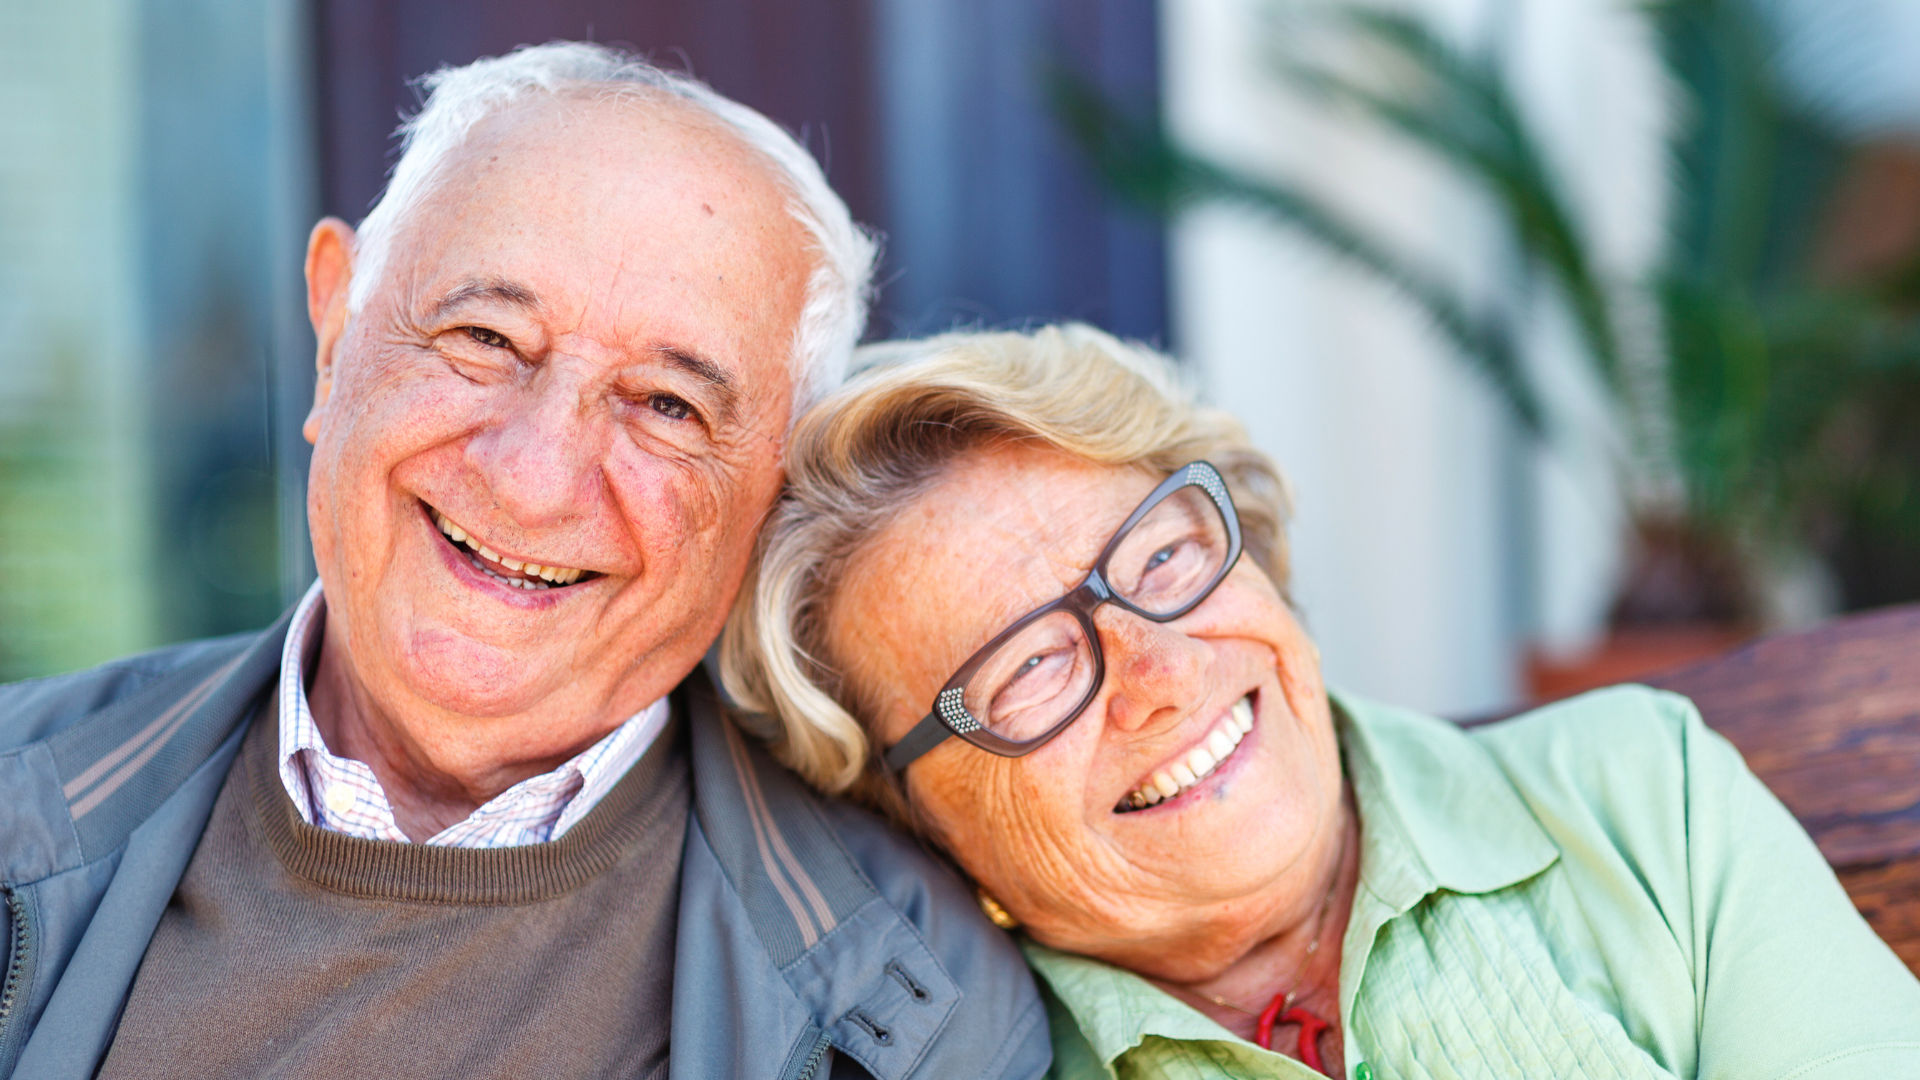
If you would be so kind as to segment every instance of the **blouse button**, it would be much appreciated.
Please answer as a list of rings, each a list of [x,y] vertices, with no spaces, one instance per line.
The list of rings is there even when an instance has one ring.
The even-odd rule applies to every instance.
[[[1355,1080],[1374,1080],[1374,1074],[1369,1064],[1363,1061],[1357,1067],[1355,1074]]]

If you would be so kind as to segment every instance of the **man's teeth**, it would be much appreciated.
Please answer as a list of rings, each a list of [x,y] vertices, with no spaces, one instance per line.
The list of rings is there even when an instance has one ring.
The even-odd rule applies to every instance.
[[[584,574],[582,569],[551,566],[505,558],[469,535],[466,531],[443,514],[435,511],[435,522],[443,533],[457,544],[464,543],[478,558],[469,557],[477,569],[509,586],[533,591],[572,584]],[[527,577],[508,577],[498,573],[481,561],[484,559]]]
[[[1115,809],[1120,812],[1142,809],[1172,797],[1200,782],[1213,772],[1236,748],[1253,726],[1253,711],[1250,698],[1244,697],[1237,701],[1201,744],[1173,763],[1155,772]]]

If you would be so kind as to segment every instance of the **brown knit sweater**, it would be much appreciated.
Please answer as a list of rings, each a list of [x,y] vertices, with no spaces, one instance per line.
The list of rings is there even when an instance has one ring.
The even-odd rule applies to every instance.
[[[690,776],[682,722],[676,722],[591,812],[554,843],[479,851],[361,840],[303,823],[277,777],[275,722],[269,709],[256,721],[217,800],[209,825],[145,955],[102,1077],[322,1077],[335,1078],[646,1077],[666,1075],[680,861],[690,806]]]

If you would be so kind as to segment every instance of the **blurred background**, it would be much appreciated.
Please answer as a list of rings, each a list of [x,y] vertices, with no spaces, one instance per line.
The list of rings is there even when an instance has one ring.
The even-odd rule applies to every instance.
[[[695,74],[796,131],[887,250],[871,338],[1079,318],[1175,352],[1207,398],[1239,414],[1295,484],[1294,594],[1339,686],[1458,716],[1674,664],[1766,630],[1920,598],[1920,70],[1920,7],[1900,0],[1418,0],[1360,6],[1312,0],[0,0],[0,681],[77,668],[155,644],[264,626],[311,581],[303,492],[313,356],[300,272],[307,230],[321,213],[359,220],[384,184],[399,115],[418,107],[412,81],[435,68],[558,37],[609,41]]]

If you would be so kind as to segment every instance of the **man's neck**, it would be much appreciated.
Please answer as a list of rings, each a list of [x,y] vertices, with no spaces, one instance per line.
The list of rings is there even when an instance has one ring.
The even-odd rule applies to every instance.
[[[479,758],[472,751],[477,740],[462,739],[442,711],[423,706],[418,717],[399,715],[376,699],[356,673],[351,658],[337,633],[325,631],[308,692],[310,710],[330,754],[366,763],[373,771],[393,812],[395,823],[408,838],[419,843],[467,819],[476,809],[519,782],[556,769],[606,733],[602,731],[577,746],[562,747],[538,756],[515,756],[507,760]],[[494,730],[504,726],[497,717],[483,723]]]

